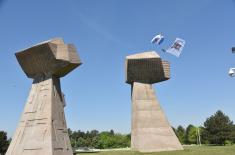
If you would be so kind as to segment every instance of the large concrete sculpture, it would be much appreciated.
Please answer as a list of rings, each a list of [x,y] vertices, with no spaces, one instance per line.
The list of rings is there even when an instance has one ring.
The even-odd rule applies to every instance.
[[[76,52],[75,47],[71,44],[64,44],[62,39],[57,38],[41,43],[17,53],[16,54],[17,60],[28,77],[33,79],[33,82],[31,90],[17,129],[14,135],[6,155],[72,155],[73,153],[68,135],[64,112],[65,102],[63,93],[61,91],[59,78],[64,76],[81,64],[81,62]]]
[[[183,148],[171,127],[165,116],[155,95],[154,89],[153,89],[151,84],[167,80],[170,78],[170,64],[166,61],[162,61],[159,55],[155,52],[146,52],[132,55],[126,57],[126,83],[131,84],[132,88],[132,119],[131,142],[131,146],[132,150],[143,152],[155,152],[177,150],[182,150]]]

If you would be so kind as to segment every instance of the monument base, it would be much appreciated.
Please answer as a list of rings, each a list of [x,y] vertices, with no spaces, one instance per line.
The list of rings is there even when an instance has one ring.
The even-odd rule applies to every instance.
[[[64,113],[64,109],[65,103],[63,95],[60,88],[60,80],[53,77],[41,80],[34,80],[26,105],[17,129],[12,140],[7,152],[6,155],[73,155],[73,153],[68,135],[68,133]]]
[[[131,146],[132,150],[136,151],[145,152],[157,152],[164,151],[183,150],[182,146],[166,118],[155,95],[155,92],[151,84],[146,84],[134,82],[132,86],[132,125],[131,142]]]

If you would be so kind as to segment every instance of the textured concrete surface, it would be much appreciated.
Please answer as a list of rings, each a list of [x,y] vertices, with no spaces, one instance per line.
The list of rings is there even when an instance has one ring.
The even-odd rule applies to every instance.
[[[162,61],[158,54],[155,52],[143,52],[145,53],[136,54],[126,57],[126,82],[132,85],[132,119],[131,142],[131,148],[136,151],[145,152],[155,152],[177,150],[182,150],[183,148],[171,127],[162,109],[161,108],[151,84],[167,80],[170,78],[170,64],[166,61]]]
[[[81,65],[81,62],[79,56],[77,55],[75,47],[71,44],[65,44],[62,39],[58,38],[56,38],[33,46],[29,48],[23,50],[17,53],[16,54],[17,59],[23,70],[29,78],[31,78],[35,79],[47,76],[63,77],[75,68],[80,65]]]
[[[158,82],[164,81],[169,79],[170,77],[170,66],[169,62],[165,61],[162,61],[160,57],[156,52],[152,51],[148,52],[146,52],[138,54],[131,55],[126,57],[126,82],[130,84],[131,84],[134,82],[138,82],[152,84]]]
[[[59,76],[60,77],[64,76],[72,70],[81,64],[81,62],[73,45],[65,45],[62,39],[53,39],[39,44],[15,54],[17,59],[27,76],[34,79],[30,93],[23,112],[21,118],[6,155],[72,155],[73,153],[68,135],[67,127],[64,112],[65,102],[63,93],[61,92]]]
[[[152,84],[146,84],[135,82],[133,83],[132,98],[132,120],[131,145],[132,149],[142,152],[157,152],[161,151],[182,150],[183,148],[179,141],[166,118],[155,95],[155,92],[151,85]]]

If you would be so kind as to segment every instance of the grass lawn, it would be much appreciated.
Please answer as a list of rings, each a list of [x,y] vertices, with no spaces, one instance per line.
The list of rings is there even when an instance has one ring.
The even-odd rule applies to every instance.
[[[235,155],[235,145],[231,146],[200,146],[202,147],[194,146],[189,146],[185,147],[185,150],[181,151],[175,151],[156,153],[141,153],[129,151],[117,151],[109,152],[91,153],[80,153],[78,154],[91,155]]]

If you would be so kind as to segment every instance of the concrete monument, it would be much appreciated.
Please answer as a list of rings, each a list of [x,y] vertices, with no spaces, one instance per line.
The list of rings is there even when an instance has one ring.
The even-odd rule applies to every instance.
[[[126,57],[126,83],[131,84],[132,98],[132,119],[131,142],[131,146],[132,150],[143,152],[155,152],[177,150],[182,150],[183,148],[171,127],[161,108],[151,84],[167,80],[170,78],[170,64],[166,61],[161,60],[160,56],[155,52],[145,52],[143,53],[131,55]]]
[[[36,45],[17,53],[16,54],[17,59],[23,70],[28,77],[33,79],[32,87],[21,118],[6,155],[72,155],[73,153],[68,135],[67,127],[64,112],[65,102],[63,93],[61,92],[60,83],[60,77],[64,76],[81,64],[79,56],[77,55],[75,47],[71,44],[65,44],[62,39],[56,38]]]

